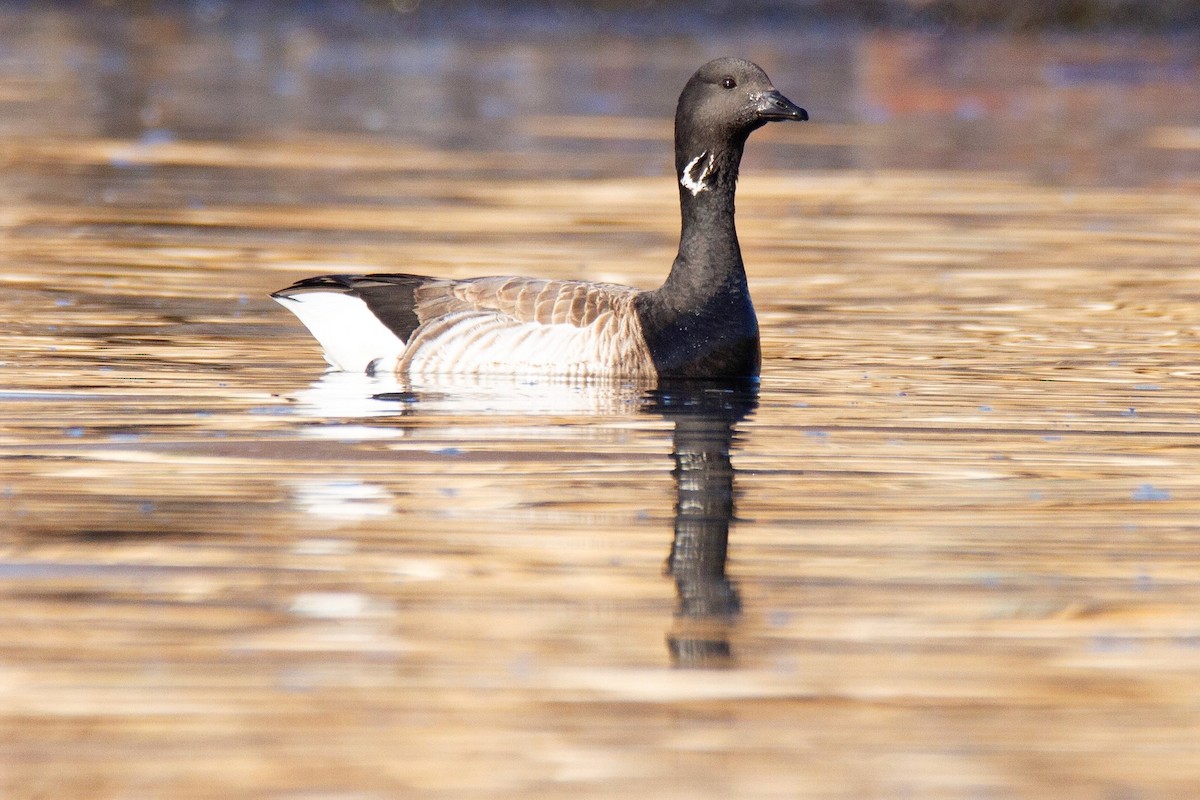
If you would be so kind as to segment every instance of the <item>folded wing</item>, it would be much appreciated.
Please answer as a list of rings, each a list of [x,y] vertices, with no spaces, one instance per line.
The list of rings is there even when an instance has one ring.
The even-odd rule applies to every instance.
[[[508,373],[579,377],[602,376],[651,377],[655,373],[632,301],[638,290],[621,285],[531,278],[495,277],[456,281],[400,274],[352,276],[334,275],[307,279],[272,296],[298,315],[322,345],[331,364],[346,371],[390,369],[409,375]]]

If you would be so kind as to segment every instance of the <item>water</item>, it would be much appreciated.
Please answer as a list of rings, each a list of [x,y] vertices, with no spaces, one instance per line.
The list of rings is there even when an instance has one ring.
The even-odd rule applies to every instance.
[[[1196,43],[1183,37],[1027,37],[738,28],[653,38],[644,31],[511,33],[491,40],[345,22],[326,28],[299,13],[269,22],[205,4],[131,19],[22,6],[3,11],[0,321],[0,795],[73,797],[1153,797],[1186,796],[1197,783],[1199,627],[1196,367],[1200,266]],[[754,135],[739,192],[739,228],[765,342],[762,386],[654,387],[501,382],[418,386],[324,372],[316,344],[266,293],[319,271],[416,270],[450,276],[513,272],[655,285],[670,264],[678,228],[668,140],[672,102],[691,68],[720,51],[753,56],[815,122]]]

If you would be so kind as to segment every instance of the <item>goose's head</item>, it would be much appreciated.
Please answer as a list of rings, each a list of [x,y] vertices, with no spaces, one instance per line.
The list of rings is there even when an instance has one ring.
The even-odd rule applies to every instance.
[[[734,146],[740,149],[751,132],[772,121],[806,121],[808,113],[779,92],[762,69],[752,62],[738,58],[727,57],[710,61],[699,68],[689,80],[681,93],[676,113],[675,127],[677,156],[686,161],[705,149]]]

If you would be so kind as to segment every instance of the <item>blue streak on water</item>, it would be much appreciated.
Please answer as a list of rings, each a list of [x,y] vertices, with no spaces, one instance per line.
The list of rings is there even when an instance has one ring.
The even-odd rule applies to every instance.
[[[1140,486],[1132,492],[1131,498],[1136,501],[1165,501],[1171,499],[1171,495],[1170,490],[1160,489],[1148,483]]]
[[[42,401],[73,401],[94,400],[96,396],[79,393],[41,392],[23,391],[0,391],[0,401],[8,400],[21,401],[31,400]]]
[[[259,406],[249,409],[248,413],[255,415],[284,416],[293,413],[291,408],[286,406]]]

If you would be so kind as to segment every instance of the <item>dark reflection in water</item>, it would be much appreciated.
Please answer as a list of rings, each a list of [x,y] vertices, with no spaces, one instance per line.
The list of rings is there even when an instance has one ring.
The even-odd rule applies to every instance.
[[[673,540],[665,571],[675,580],[678,596],[677,620],[667,639],[673,665],[681,667],[715,667],[732,665],[733,655],[730,640],[731,626],[741,607],[736,585],[726,576],[729,529],[734,513],[734,471],[730,454],[736,433],[736,425],[755,411],[758,401],[758,382],[705,382],[693,381],[665,384],[648,394],[647,412],[657,413],[674,422],[673,455],[677,495]]]
[[[673,536],[664,572],[675,581],[678,599],[675,619],[667,638],[670,657],[674,666],[707,668],[732,666],[733,656],[730,638],[741,607],[737,586],[726,576],[729,530],[735,514],[735,470],[730,459],[739,424],[757,409],[759,393],[758,381],[669,381],[652,388],[630,384],[586,385],[549,381],[544,383],[502,379],[447,378],[443,383],[415,386],[391,377],[331,372],[292,398],[298,412],[328,419],[367,418],[394,418],[443,413],[480,415],[535,414],[549,412],[624,416],[632,412],[659,415],[673,423],[673,475],[676,486]]]

